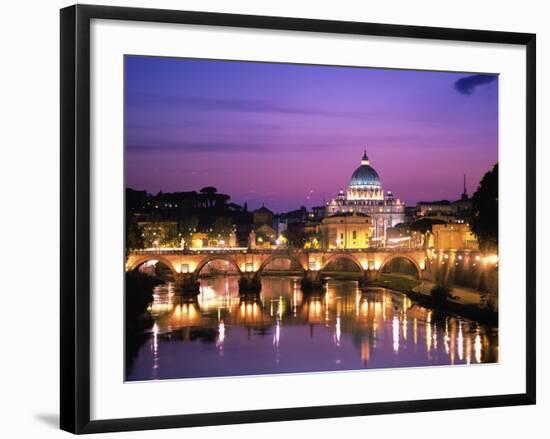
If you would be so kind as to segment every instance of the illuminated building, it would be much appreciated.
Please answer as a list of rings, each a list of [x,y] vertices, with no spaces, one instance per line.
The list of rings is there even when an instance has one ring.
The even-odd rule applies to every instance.
[[[191,243],[190,247],[194,249],[200,249],[208,246],[208,234],[206,233],[200,232],[196,232],[192,234]]]
[[[350,212],[346,213],[340,213],[324,218],[321,223],[322,244],[323,248],[368,248],[372,237],[373,230],[371,217],[365,214],[358,212]]]
[[[434,249],[439,250],[464,249],[478,250],[478,242],[476,237],[472,232],[468,224],[434,224],[432,227]]]
[[[415,210],[415,216],[420,217],[447,218],[453,215],[453,204],[448,200],[440,200],[436,201],[421,201],[417,203]]]
[[[393,248],[423,248],[425,245],[425,236],[422,232],[411,229],[407,223],[396,227],[390,228],[387,229],[387,238],[386,247]]]
[[[394,197],[391,191],[385,192],[378,174],[370,165],[368,157],[365,151],[360,165],[353,173],[346,192],[341,190],[337,197],[330,201],[327,205],[327,212],[329,216],[339,213],[355,212],[365,214],[371,217],[373,232],[372,240],[375,245],[385,245],[387,229],[405,221],[405,203]]]
[[[274,244],[277,238],[276,232],[270,225],[264,224],[259,227],[255,229],[256,243],[256,248],[270,248],[272,244]]]
[[[143,242],[144,248],[163,247],[168,247],[177,244],[177,221],[139,221],[137,224],[140,231]]]

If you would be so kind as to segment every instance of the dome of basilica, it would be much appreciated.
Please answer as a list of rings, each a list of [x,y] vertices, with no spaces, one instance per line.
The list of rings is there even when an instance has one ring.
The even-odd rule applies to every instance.
[[[361,166],[356,169],[352,175],[349,185],[350,188],[373,187],[381,187],[380,179],[378,173],[370,166],[366,152],[363,157],[361,162]]]

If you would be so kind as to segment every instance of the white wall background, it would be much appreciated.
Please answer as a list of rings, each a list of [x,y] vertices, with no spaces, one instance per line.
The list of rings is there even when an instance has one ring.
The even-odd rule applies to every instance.
[[[32,1],[3,3],[1,26],[0,109],[1,113],[0,162],[0,271],[2,275],[0,333],[0,434],[4,437],[58,437],[66,434],[58,430],[58,372],[59,194],[59,97],[59,8],[71,3],[60,1]],[[543,175],[550,163],[548,153],[541,147],[549,142],[549,127],[543,123],[550,118],[550,89],[546,78],[550,77],[550,29],[545,2],[533,0],[515,2],[468,0],[445,2],[439,0],[359,1],[251,0],[221,0],[93,1],[88,3],[318,18],[512,31],[537,33],[538,55],[538,224],[538,272],[543,275],[547,260],[540,249],[550,246],[548,228],[542,228],[543,220],[550,209],[544,203],[548,198],[549,174]],[[544,417],[550,410],[549,383],[542,372],[538,376],[538,406],[307,421],[132,433],[124,434],[133,437],[169,438],[184,435],[190,438],[213,438],[219,436],[297,437],[306,435],[329,438],[345,434],[378,437],[423,437],[442,436],[447,438],[484,437],[504,438],[521,436],[542,437],[549,427]],[[544,320],[546,280],[538,280],[538,331],[539,373],[545,369],[549,326]],[[27,256],[29,248],[41,256],[30,260]]]

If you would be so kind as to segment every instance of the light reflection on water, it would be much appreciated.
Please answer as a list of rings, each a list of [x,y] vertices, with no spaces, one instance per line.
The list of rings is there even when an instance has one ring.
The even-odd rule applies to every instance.
[[[153,327],[128,371],[128,380],[204,377],[378,368],[498,362],[498,334],[496,330],[465,319],[436,312],[417,305],[403,294],[380,288],[361,292],[355,281],[329,281],[323,289],[315,294],[302,294],[298,277],[263,277],[261,294],[238,295],[238,277],[230,276],[215,276],[201,280],[201,293],[195,298],[182,299],[176,296],[172,285],[156,286],[150,312],[154,319]]]

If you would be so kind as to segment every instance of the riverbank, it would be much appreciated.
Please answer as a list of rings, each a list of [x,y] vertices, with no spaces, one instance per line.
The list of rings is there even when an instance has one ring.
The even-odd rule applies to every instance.
[[[493,327],[498,327],[498,312],[492,311],[473,304],[464,304],[449,300],[443,304],[436,303],[430,296],[412,291],[406,294],[408,297],[422,305],[433,309],[437,311],[441,311],[455,314],[478,322]]]
[[[403,275],[391,274],[393,275],[385,274],[381,274],[379,279],[375,280],[372,284],[374,286],[382,287],[398,291],[405,293],[408,293],[421,284],[421,281],[408,276]]]
[[[475,290],[462,287],[453,287],[451,293],[451,298],[443,304],[435,302],[431,296],[431,290],[436,284],[430,281],[424,280],[421,281],[410,277],[397,275],[387,275],[383,274],[377,281],[373,282],[372,286],[377,286],[395,290],[405,293],[408,297],[424,306],[440,311],[453,313],[489,326],[498,327],[498,312],[486,309],[481,292]]]

